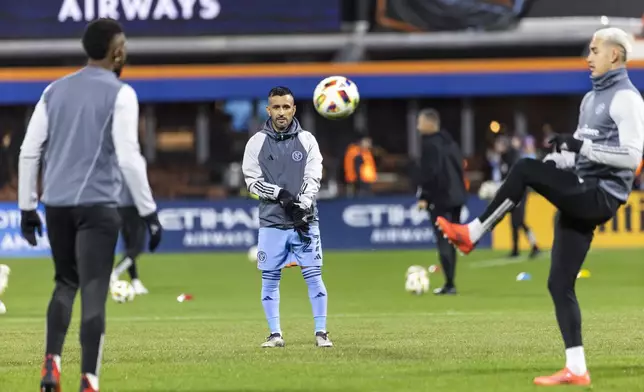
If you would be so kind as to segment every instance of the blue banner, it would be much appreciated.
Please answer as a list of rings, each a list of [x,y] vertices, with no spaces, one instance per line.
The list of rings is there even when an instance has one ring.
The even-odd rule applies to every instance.
[[[435,248],[434,232],[427,213],[416,209],[414,197],[375,197],[319,201],[321,235],[323,250],[370,250],[393,249]],[[158,252],[163,253],[175,253],[229,251],[246,251],[256,243],[259,222],[257,201],[243,199],[216,201],[176,201],[159,203],[159,216],[164,229],[164,238]],[[37,248],[31,248],[20,235],[20,214],[15,203],[0,203],[0,258],[49,256],[49,245],[45,234]],[[487,203],[472,195],[462,214],[461,221],[468,221],[482,212]],[[485,235],[477,245],[481,248],[491,248],[491,235]]]
[[[505,73],[401,75],[348,75],[358,86],[362,99],[404,98],[415,97],[453,97],[533,96],[546,95],[582,95],[589,91],[592,87],[588,71],[568,71]],[[263,99],[271,88],[278,85],[288,86],[297,98],[308,99],[323,76],[286,76],[280,77],[217,78],[137,79],[127,81],[136,90],[140,102],[145,103],[176,102],[201,102],[213,100],[244,99]],[[10,105],[21,104],[35,104],[50,81],[0,81],[0,104]],[[644,91],[644,69],[636,68],[629,71],[630,79],[637,88]]]
[[[322,32],[339,31],[341,22],[340,0],[313,1],[307,0],[100,0],[30,0],[25,2],[5,0],[0,8],[0,39],[41,38],[80,38],[87,22],[100,17],[108,17],[121,21],[128,36],[191,36],[245,34]]]

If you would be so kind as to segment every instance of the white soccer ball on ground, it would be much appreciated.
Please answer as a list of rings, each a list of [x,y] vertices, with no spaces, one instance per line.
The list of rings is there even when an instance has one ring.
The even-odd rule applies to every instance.
[[[408,269],[406,277],[405,288],[406,291],[413,294],[420,295],[425,293],[429,291],[430,287],[430,280],[428,272],[424,267],[420,266],[413,266]]]
[[[322,116],[328,119],[340,119],[345,118],[353,114],[359,105],[360,97],[358,89],[356,84],[348,78],[341,76],[332,76],[326,78],[320,82],[314,90],[313,99],[314,106],[317,112]]]
[[[133,301],[135,295],[135,291],[133,287],[129,282],[123,280],[119,280],[111,284],[110,289],[110,293],[113,300],[118,303],[123,303]]]

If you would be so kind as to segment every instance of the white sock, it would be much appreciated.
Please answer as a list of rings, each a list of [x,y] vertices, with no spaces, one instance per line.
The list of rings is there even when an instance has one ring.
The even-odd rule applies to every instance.
[[[585,359],[583,346],[578,346],[566,349],[566,366],[570,372],[578,376],[584,375],[587,371],[587,368]]]
[[[88,373],[85,374],[85,375],[90,384],[91,387],[95,390],[99,390],[99,383],[98,378],[96,375]]]
[[[485,232],[482,224],[478,218],[476,218],[466,226],[468,226],[468,228],[471,242],[474,243],[478,241],[483,235]]]
[[[127,257],[121,261],[116,267],[113,272],[117,279],[121,275],[133,264],[133,260],[131,258]]]
[[[468,228],[471,242],[476,243],[486,232],[491,230],[496,223],[508,212],[516,205],[509,199],[505,199],[489,217],[482,223],[479,218],[477,218],[468,224]]]
[[[57,367],[59,372],[62,372],[61,365],[61,357],[58,355],[53,355],[53,359]]]
[[[526,235],[531,247],[535,247],[537,245],[536,243],[536,239],[533,232],[530,230],[529,229],[526,233]]]

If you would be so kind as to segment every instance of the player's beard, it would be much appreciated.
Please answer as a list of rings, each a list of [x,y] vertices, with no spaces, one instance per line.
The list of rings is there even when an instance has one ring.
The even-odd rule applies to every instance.
[[[273,120],[273,126],[275,130],[279,132],[283,132],[287,130],[290,126],[292,122],[293,121],[289,122],[288,119],[283,119],[285,120],[284,124],[286,124],[283,126],[278,123],[277,119]]]
[[[113,72],[114,72],[118,79],[121,75],[123,70],[123,65],[119,65],[115,67]]]

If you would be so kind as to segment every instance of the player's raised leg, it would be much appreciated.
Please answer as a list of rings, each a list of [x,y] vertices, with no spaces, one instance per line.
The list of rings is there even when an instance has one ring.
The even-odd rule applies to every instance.
[[[582,206],[575,202],[576,196],[587,189],[586,185],[574,173],[559,169],[553,164],[525,158],[517,162],[511,170],[507,178],[481,216],[466,225],[452,223],[443,217],[438,217],[436,224],[444,234],[461,252],[468,254],[474,249],[476,244],[484,234],[492,230],[500,220],[522,200],[528,187],[532,188],[538,193],[543,196],[558,208],[573,212],[575,216],[588,213]]]
[[[575,291],[576,278],[592,242],[594,225],[559,214],[557,218],[552,253],[552,260],[548,283],[548,287],[554,303],[557,321],[565,344],[566,362],[564,369],[550,376],[538,377],[533,381],[538,385],[556,385],[561,384],[590,385],[590,376],[587,370],[582,342],[581,323],[581,313]]]
[[[132,285],[137,295],[141,295],[148,294],[148,290],[143,284],[139,277],[137,265],[137,259],[144,249],[147,229],[144,221],[139,215],[135,206],[119,207],[119,211],[122,221],[121,233],[124,243],[124,254],[122,259],[114,269],[111,278],[112,282],[116,281],[127,270],[130,276]]]
[[[266,340],[262,345],[263,348],[284,347],[285,343],[283,337],[280,322],[280,289],[281,271],[287,262],[289,233],[293,230],[285,230],[277,228],[265,227],[259,229],[257,262],[258,269],[262,271],[262,280],[261,299],[267,322],[270,333]]]
[[[322,276],[323,255],[320,235],[319,226],[313,225],[305,235],[300,235],[296,232],[293,233],[292,250],[297,262],[302,268],[302,274],[308,288],[308,293],[312,308],[316,346],[321,347],[331,347],[334,345],[329,338],[327,328],[327,317],[328,295]]]

